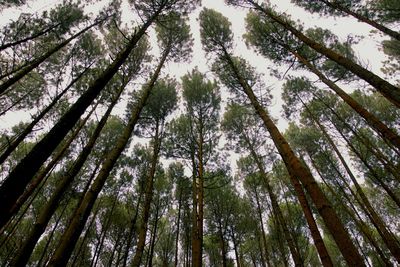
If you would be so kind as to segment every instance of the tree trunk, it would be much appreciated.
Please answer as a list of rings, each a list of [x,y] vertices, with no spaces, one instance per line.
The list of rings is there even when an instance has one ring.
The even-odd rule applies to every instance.
[[[232,228],[231,230],[231,234],[232,232],[231,236],[234,250],[236,263],[237,266],[235,267],[241,267],[239,255],[238,250],[238,243],[235,237],[235,234]]]
[[[138,267],[140,266],[145,244],[150,213],[151,205],[153,197],[154,179],[158,162],[161,143],[161,139],[159,130],[160,124],[159,126],[157,122],[153,143],[154,142],[152,159],[151,160],[151,166],[148,174],[146,180],[145,193],[144,198],[144,202],[142,210],[142,221],[139,228],[138,240],[135,253],[132,262],[131,267]]]
[[[129,232],[127,239],[127,243],[125,248],[123,258],[123,262],[122,266],[125,267],[127,263],[128,256],[130,247],[132,242],[135,231],[136,223],[139,212],[139,206],[141,203],[142,195],[143,195],[142,191],[140,191],[137,203],[136,204],[135,213],[130,223],[130,227]]]
[[[287,168],[290,175],[299,179],[310,196],[327,227],[332,234],[337,245],[348,264],[352,266],[365,266],[363,259],[357,250],[339,218],[326,197],[319,187],[311,173],[303,166],[301,162],[296,156],[287,142],[265,110],[258,101],[251,88],[241,76],[230,56],[225,49],[225,58],[228,62],[229,65],[234,72],[244,91],[257,113],[263,121],[273,141]]]
[[[227,255],[225,244],[224,237],[222,229],[222,225],[220,221],[219,223],[219,231],[218,229],[219,234],[221,250],[222,265],[223,267],[227,267],[227,260],[226,253]]]
[[[198,146],[197,157],[198,164],[197,169],[197,175],[194,182],[196,190],[195,192],[197,201],[197,208],[195,214],[197,215],[195,219],[194,229],[194,233],[192,247],[192,252],[193,254],[192,259],[192,263],[193,267],[202,267],[202,260],[203,238],[203,219],[204,215],[203,211],[204,207],[204,173],[203,150],[203,136],[202,125],[200,125]]]
[[[51,260],[49,266],[65,266],[67,263],[69,258],[89,215],[95,201],[97,197],[104,185],[109,174],[113,168],[117,160],[125,148],[129,140],[135,126],[139,118],[140,113],[143,108],[160,73],[162,67],[167,57],[167,53],[165,53],[162,58],[156,70],[147,86],[144,87],[140,99],[133,109],[126,127],[117,141],[113,149],[109,153],[105,160],[99,173],[88,192],[87,192],[74,217],[63,235],[59,246]]]
[[[85,118],[85,119],[80,122],[78,126],[71,134],[71,135],[62,146],[56,153],[46,167],[38,171],[38,172],[32,181],[27,187],[21,196],[17,199],[16,203],[12,207],[9,213],[9,219],[18,212],[25,202],[32,194],[38,186],[40,184],[46,182],[51,172],[56,165],[64,156],[72,142],[73,142],[92,114],[95,110],[97,106],[97,103]]]
[[[159,213],[159,207],[160,203],[159,202],[159,198],[157,201],[157,205],[156,210],[154,224],[152,235],[152,239],[150,245],[149,262],[148,267],[152,267],[152,263],[154,254],[154,250],[156,242],[157,235],[157,231],[159,218],[158,219]]]
[[[263,7],[257,3],[253,0],[248,0],[246,1],[253,5],[255,9],[259,11],[279,24],[289,31],[299,39],[313,49],[347,69],[359,77],[367,82],[377,90],[390,101],[395,105],[400,108],[400,89],[375,74],[371,72],[347,58],[346,58],[321,44],[316,42],[305,35],[294,27],[288,22],[284,19],[279,16],[275,15],[271,10]]]
[[[260,252],[261,254],[265,253],[265,262],[269,263],[268,264],[269,267],[270,265],[269,260],[270,256],[268,250],[268,244],[266,238],[266,233],[264,227],[264,223],[263,221],[261,207],[258,194],[256,187],[254,190],[256,199],[257,211],[261,231],[262,239],[264,250],[261,250]],[[287,263],[285,259],[284,261],[284,265],[287,267]]]
[[[352,16],[360,21],[368,24],[376,29],[377,29],[393,38],[399,40],[400,42],[400,33],[392,30],[381,24],[380,24],[376,21],[370,19],[358,13],[353,11],[346,7],[340,4],[335,3],[334,1],[330,2],[326,0],[319,0],[324,3],[328,6],[334,9],[339,10],[351,16]]]
[[[288,245],[295,266],[304,266],[303,262],[301,259],[299,252],[295,247],[294,241],[292,236],[288,228],[288,226],[278,203],[277,198],[270,184],[266,173],[263,165],[259,157],[249,139],[246,134],[242,131],[242,136],[246,143],[251,155],[256,163],[257,166],[261,174],[269,196],[271,203],[273,212],[276,216],[279,223],[282,228],[284,236]],[[257,199],[258,202],[258,196]]]
[[[17,165],[4,181],[0,188],[0,203],[3,203],[0,207],[0,214],[5,215],[9,213],[11,207],[24,190],[26,186],[30,181],[36,172],[69,131],[91,103],[96,98],[118,70],[121,65],[125,62],[131,52],[149,27],[162,11],[162,6],[150,18],[137,32],[132,38],[124,50],[119,53],[114,61],[89,87],[64,115],[60,119],[44,138],[34,146],[28,155],[23,159]],[[5,222],[4,216],[0,216],[0,228]],[[136,111],[140,112],[141,108]]]
[[[89,69],[91,65],[88,67],[75,78],[61,93],[57,95],[47,107],[36,116],[32,122],[20,133],[18,135],[15,140],[12,141],[5,151],[1,154],[0,159],[0,164],[3,164],[4,162],[7,158],[17,147],[25,138],[28,134],[32,132],[32,130],[39,121],[53,108],[61,97],[83,76]]]
[[[177,267],[178,265],[178,258],[179,252],[178,254],[179,244],[180,225],[181,210],[182,198],[183,190],[181,187],[180,189],[178,203],[178,215],[176,225],[177,229],[176,232],[175,247],[174,266]]]

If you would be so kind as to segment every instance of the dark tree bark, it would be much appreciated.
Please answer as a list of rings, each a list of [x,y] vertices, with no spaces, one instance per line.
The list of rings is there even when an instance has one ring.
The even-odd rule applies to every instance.
[[[234,73],[238,81],[241,85],[245,93],[248,97],[255,110],[263,121],[265,126],[269,132],[272,139],[287,168],[290,175],[299,179],[310,196],[318,211],[324,221],[326,226],[333,235],[334,239],[347,263],[352,266],[365,266],[363,259],[357,250],[339,218],[326,197],[318,185],[311,173],[303,166],[301,162],[296,156],[289,145],[272,120],[259,102],[251,88],[245,80],[241,76],[231,57],[223,46],[224,58]]]
[[[12,141],[8,146],[6,150],[1,154],[0,159],[0,164],[3,164],[4,162],[7,158],[17,147],[33,129],[38,122],[55,106],[59,99],[61,99],[70,88],[89,70],[90,66],[89,66],[81,73],[74,79],[71,82],[61,93],[57,95],[47,107],[37,115],[31,123],[20,133],[18,135],[15,140]]]
[[[101,92],[102,90],[111,79],[128,57],[130,53],[135,47],[148,28],[163,10],[161,6],[137,32],[132,38],[124,50],[119,53],[113,63],[90,85],[88,89],[62,117],[43,139],[33,147],[29,154],[18,164],[4,181],[0,188],[0,203],[3,203],[0,207],[0,227],[4,225],[12,206],[21,194],[36,172],[73,126],[87,108]]]

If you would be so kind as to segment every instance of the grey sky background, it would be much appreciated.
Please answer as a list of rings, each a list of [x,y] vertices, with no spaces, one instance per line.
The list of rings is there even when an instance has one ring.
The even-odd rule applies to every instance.
[[[164,67],[163,73],[178,78],[197,66],[199,70],[207,74],[207,77],[214,78],[209,69],[210,62],[202,49],[200,41],[200,30],[198,20],[199,13],[203,7],[211,8],[216,10],[228,17],[232,24],[232,28],[235,36],[235,54],[246,59],[256,68],[258,72],[264,74],[264,83],[272,89],[273,99],[271,105],[267,108],[270,112],[278,121],[278,127],[283,131],[286,127],[288,123],[281,118],[281,109],[282,103],[280,99],[281,90],[280,89],[283,81],[269,75],[269,68],[278,68],[282,73],[287,70],[287,66],[273,64],[267,59],[257,54],[245,45],[242,36],[245,32],[244,20],[248,9],[236,8],[225,4],[223,0],[202,0],[202,6],[193,12],[190,16],[190,25],[194,41],[192,60],[191,62],[171,63]],[[341,17],[335,18],[309,14],[302,9],[290,3],[290,0],[270,0],[271,4],[275,5],[278,11],[285,12],[291,15],[292,19],[301,21],[304,24],[305,28],[317,26],[331,30],[343,40],[349,35],[356,35],[364,37],[358,44],[353,47],[361,62],[378,75],[383,76],[380,70],[381,64],[385,57],[379,48],[382,37],[377,34],[370,34],[371,28],[367,25],[349,17]],[[36,12],[40,13],[62,2],[61,0],[43,1],[30,1],[24,6],[17,9],[4,9],[0,15],[0,27],[8,23],[10,20],[15,19],[23,12],[31,13]],[[30,120],[30,114],[25,112],[12,112],[0,118],[0,128],[8,128],[22,120]],[[132,10],[127,3],[127,1],[123,1],[123,18],[128,20],[132,13]],[[88,11],[95,13],[108,1],[106,0],[87,7]],[[150,30],[150,35],[152,42],[153,52],[156,56],[158,50],[154,30]],[[354,87],[347,85],[342,85],[347,91],[351,91]],[[226,90],[223,90],[222,95],[224,100],[226,97]],[[311,78],[315,80],[314,76],[310,75]],[[118,109],[122,112],[122,106]]]

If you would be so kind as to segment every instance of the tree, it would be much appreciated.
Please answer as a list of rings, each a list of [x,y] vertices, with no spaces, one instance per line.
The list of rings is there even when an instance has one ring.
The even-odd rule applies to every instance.
[[[255,83],[255,79],[250,75],[254,73],[244,60],[232,57],[228,52],[232,46],[232,35],[229,22],[221,14],[209,9],[204,9],[201,14],[200,19],[202,43],[206,52],[212,52],[217,55],[218,60],[214,67],[218,75],[224,83],[236,93],[241,91],[245,93],[255,110],[262,120],[265,127],[268,131],[291,176],[300,180],[306,190],[309,194],[319,213],[327,226],[334,235],[335,240],[345,258],[349,264],[355,264],[364,265],[363,260],[355,247],[343,225],[326,197],[316,183],[314,178],[311,173],[296,156],[293,151],[268,114],[262,106],[255,95],[248,81]]]
[[[367,82],[372,86],[390,101],[398,107],[400,107],[400,89],[373,73],[364,68],[353,61],[316,41],[306,36],[302,31],[295,27],[291,21],[278,14],[269,7],[264,5],[261,5],[257,2],[253,0],[229,0],[228,2],[236,5],[247,4],[261,14],[272,21],[279,24],[301,41],[319,53],[323,55],[352,72],[359,77]]]
[[[5,180],[0,188],[1,196],[1,202],[5,204],[1,205],[0,213],[6,215],[1,217],[0,224],[2,227],[7,219],[10,208],[24,189],[40,166],[47,158],[76,122],[85,110],[100,93],[106,85],[126,60],[131,52],[137,45],[139,41],[146,32],[149,26],[155,21],[157,17],[161,15],[168,10],[173,9],[182,4],[179,0],[170,1],[157,1],[143,2],[141,7],[145,9],[150,8],[154,8],[154,12],[148,14],[149,18],[137,31],[131,38],[126,47],[117,55],[112,64],[108,66],[106,70],[93,81],[89,87],[53,127],[48,133],[30,152],[14,169]]]

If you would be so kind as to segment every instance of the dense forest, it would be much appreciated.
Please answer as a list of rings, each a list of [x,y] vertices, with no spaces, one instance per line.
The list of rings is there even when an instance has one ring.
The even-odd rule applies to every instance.
[[[279,1],[237,0],[215,1],[235,12],[221,12],[198,0],[74,0],[50,1],[40,9],[32,8],[37,0],[1,0],[0,15],[17,14],[0,27],[0,228],[0,266],[224,266],[263,266],[398,266],[400,262],[400,28],[400,0],[292,0],[285,12],[280,9]],[[292,10],[301,10],[303,18],[332,19],[337,24],[345,24],[354,33],[344,38],[330,29],[316,25],[310,28],[300,19],[295,19]],[[372,67],[358,49],[367,36],[358,34],[357,24],[368,28],[370,38],[375,40],[374,52],[385,58]],[[242,57],[237,48],[239,44],[258,58],[269,75],[261,74],[254,58]],[[192,54],[204,53],[206,64],[191,68],[200,59]],[[241,19],[243,14],[244,35],[231,24]]]

